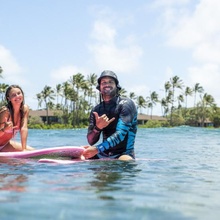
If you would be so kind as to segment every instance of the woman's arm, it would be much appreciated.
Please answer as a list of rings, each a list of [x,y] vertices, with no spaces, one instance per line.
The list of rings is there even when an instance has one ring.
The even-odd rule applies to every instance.
[[[26,105],[24,105],[24,112],[23,123],[21,124],[21,128],[20,132],[21,140],[22,150],[25,150],[27,146],[27,142],[28,130],[28,121],[29,111],[29,107]]]

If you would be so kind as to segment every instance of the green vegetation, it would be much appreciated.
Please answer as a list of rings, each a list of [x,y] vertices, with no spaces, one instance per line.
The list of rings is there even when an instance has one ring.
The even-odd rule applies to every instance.
[[[189,86],[185,86],[182,80],[178,76],[174,76],[164,83],[164,96],[160,98],[156,91],[150,92],[150,94],[145,96],[136,96],[133,91],[129,93],[124,89],[120,90],[120,95],[131,98],[137,104],[140,114],[144,108],[147,110],[152,118],[154,107],[160,104],[161,110],[161,115],[167,119],[167,122],[148,121],[146,125],[142,125],[147,127],[168,126],[175,126],[184,125],[197,126],[199,122],[202,128],[208,120],[212,122],[214,127],[220,127],[220,110],[215,103],[214,98],[209,94],[205,93],[203,87],[198,83],[191,87]],[[45,129],[54,128],[69,128],[88,127],[88,122],[89,114],[93,106],[99,103],[100,99],[99,93],[96,89],[97,81],[98,76],[94,73],[89,75],[85,78],[84,74],[78,73],[70,77],[70,79],[58,85],[54,88],[47,85],[36,95],[39,109],[46,109],[47,113],[46,120],[44,124],[40,118],[30,118],[29,124],[30,128],[41,128]],[[0,105],[4,105],[4,95],[8,85],[0,82]],[[49,109],[57,112],[58,123],[52,122],[49,116]],[[193,100],[194,106],[189,108],[188,106],[188,100],[191,96]],[[0,77],[2,77],[3,68],[0,68]]]
[[[150,120],[148,121],[147,122],[147,123],[143,125],[139,125],[140,128],[153,128],[164,127],[168,127],[170,126],[168,121],[162,121],[154,120]]]

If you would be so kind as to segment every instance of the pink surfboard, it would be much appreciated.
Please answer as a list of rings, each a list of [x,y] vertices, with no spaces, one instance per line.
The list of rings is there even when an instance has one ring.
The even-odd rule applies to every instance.
[[[55,159],[41,158],[43,159],[39,159],[38,162],[41,163],[48,163],[63,164],[72,164],[80,162],[88,161],[89,160],[74,159],[70,160],[62,159]]]
[[[95,162],[100,161],[114,161],[118,159],[108,159],[110,158],[104,159],[97,159],[99,160],[95,159],[96,160],[83,159],[77,158],[79,159],[53,159],[47,158],[43,158],[38,160],[39,163],[46,163],[63,164],[74,164],[80,162],[97,161]],[[148,162],[153,161],[165,161],[168,159],[159,159],[143,158],[145,159],[136,158],[135,161],[150,161]]]
[[[104,158],[106,159],[84,159],[84,157],[80,158],[66,159],[57,159],[43,158],[38,160],[39,163],[49,163],[64,164],[72,164],[80,162],[97,161],[113,161],[117,159]]]
[[[0,158],[24,158],[28,159],[29,158],[38,159],[45,158],[49,159],[50,158],[54,158],[56,159],[64,157],[71,158],[80,158],[84,151],[84,149],[83,147],[71,146],[64,146],[60,147],[56,147],[40,149],[35,150],[31,151],[15,152],[0,152]]]

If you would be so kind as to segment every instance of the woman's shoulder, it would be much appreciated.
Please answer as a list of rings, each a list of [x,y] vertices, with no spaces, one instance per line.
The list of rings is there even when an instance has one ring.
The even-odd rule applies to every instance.
[[[23,109],[25,113],[27,112],[28,114],[29,110],[29,106],[25,104],[24,103]]]

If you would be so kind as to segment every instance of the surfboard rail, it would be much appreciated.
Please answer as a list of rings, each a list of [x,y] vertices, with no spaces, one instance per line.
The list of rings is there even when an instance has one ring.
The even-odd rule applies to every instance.
[[[0,158],[27,158],[25,159],[32,158],[37,158],[35,159],[44,158],[57,158],[61,157],[74,158],[80,158],[84,151],[84,149],[83,147],[75,146],[62,146],[58,147],[55,147],[39,149],[34,150],[30,151],[12,152],[0,152]]]

